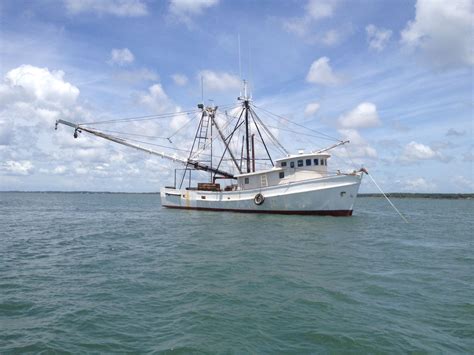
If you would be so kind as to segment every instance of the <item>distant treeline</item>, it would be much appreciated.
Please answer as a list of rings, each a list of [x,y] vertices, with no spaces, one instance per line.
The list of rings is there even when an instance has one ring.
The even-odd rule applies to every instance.
[[[456,193],[386,193],[387,196],[393,198],[420,198],[441,199],[474,199],[474,194]],[[357,195],[360,197],[383,197],[383,195],[379,193],[361,193]]]

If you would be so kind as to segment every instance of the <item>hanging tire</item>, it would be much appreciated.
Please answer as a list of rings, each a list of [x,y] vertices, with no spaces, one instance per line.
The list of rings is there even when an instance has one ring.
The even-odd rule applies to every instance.
[[[260,205],[264,203],[265,198],[261,193],[257,193],[259,194],[256,194],[254,198],[254,202],[256,205]]]

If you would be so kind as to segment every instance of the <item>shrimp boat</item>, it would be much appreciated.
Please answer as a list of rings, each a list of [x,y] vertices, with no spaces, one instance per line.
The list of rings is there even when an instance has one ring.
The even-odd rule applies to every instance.
[[[86,133],[157,156],[173,161],[184,167],[174,170],[174,186],[167,186],[160,189],[161,205],[167,208],[258,213],[351,216],[363,174],[368,172],[364,169],[343,173],[338,170],[329,170],[330,150],[350,142],[340,141],[326,148],[308,152],[300,150],[293,155],[280,143],[271,129],[258,115],[256,109],[267,111],[255,105],[247,93],[247,87],[244,80],[243,95],[239,95],[235,115],[222,114],[216,106],[197,105],[199,122],[190,151],[187,158],[138,144],[133,139],[112,135],[85,123],[74,123],[60,119],[56,121],[56,129],[62,124],[73,128],[75,139],[81,133]],[[210,175],[206,181],[197,181],[191,177],[193,172],[204,172]],[[282,155],[278,160],[272,157],[267,138]],[[221,150],[220,154],[215,154],[216,141],[220,141]],[[255,168],[263,163],[264,168]],[[263,153],[264,158],[257,157]]]

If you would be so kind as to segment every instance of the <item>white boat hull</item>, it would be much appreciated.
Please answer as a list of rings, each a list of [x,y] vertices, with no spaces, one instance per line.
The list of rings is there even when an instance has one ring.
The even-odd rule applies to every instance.
[[[209,191],[178,189],[166,187],[160,190],[162,206],[170,208],[176,208],[221,211],[290,214],[299,214],[345,216],[351,216],[362,177],[362,173],[348,175],[339,175],[296,182],[256,189],[231,191]],[[263,194],[264,202],[258,205],[255,200],[257,194]]]

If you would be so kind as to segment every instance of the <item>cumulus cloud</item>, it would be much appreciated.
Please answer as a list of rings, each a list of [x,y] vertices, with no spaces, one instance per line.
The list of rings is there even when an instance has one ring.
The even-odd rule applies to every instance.
[[[408,192],[431,192],[435,190],[437,186],[434,182],[425,180],[425,179],[421,177],[416,177],[418,178],[408,179],[410,180],[405,180],[402,187],[402,190]]]
[[[339,126],[343,128],[367,128],[374,127],[380,125],[380,120],[377,111],[376,105],[372,103],[368,102],[363,102],[351,111],[341,116],[338,121]]]
[[[441,153],[433,149],[429,146],[419,143],[412,141],[405,146],[400,157],[401,162],[411,163],[422,160],[436,160],[434,159],[444,160],[444,159]]]
[[[67,169],[67,167],[63,165],[58,165],[60,166],[56,166],[53,170],[52,173],[57,175],[61,175],[66,173]]]
[[[313,62],[306,77],[306,81],[312,83],[324,85],[335,85],[341,82],[341,78],[334,73],[329,63],[330,59],[326,57],[321,57]]]
[[[322,43],[328,46],[333,46],[341,42],[343,38],[344,38],[346,34],[343,30],[332,29],[327,31],[323,34],[321,41]]]
[[[472,178],[467,178],[461,175],[460,175],[453,177],[453,182],[458,186],[461,188],[467,189],[472,193],[474,190],[474,180],[473,182]]]
[[[64,72],[60,70],[55,70],[51,71],[47,68],[41,68],[29,65],[21,65],[21,66],[11,70],[6,74],[4,82],[0,89],[2,96],[8,98],[8,102],[39,102],[53,106],[65,106],[74,104],[80,92],[78,88],[64,80]],[[4,103],[2,99],[0,103]]]
[[[146,3],[141,0],[102,0],[98,1],[94,0],[65,0],[66,9],[69,14],[94,13],[98,15],[112,15],[120,17],[135,17],[147,15],[148,11]]]
[[[217,72],[209,70],[203,70],[198,73],[199,80],[202,77],[204,81],[204,86],[206,89],[218,91],[226,91],[230,90],[239,89],[241,85],[241,81],[237,76],[224,72]]]
[[[311,26],[315,23],[323,19],[330,18],[332,17],[337,3],[337,1],[327,0],[309,0],[305,7],[305,14],[300,17],[295,17],[284,21],[283,26],[287,31],[295,34],[299,36],[306,36],[308,33]]]
[[[369,48],[380,52],[385,48],[392,35],[392,31],[387,29],[379,28],[372,24],[371,24],[366,27],[367,39],[369,44]]]
[[[163,113],[170,112],[174,108],[171,100],[166,93],[163,88],[161,84],[157,83],[149,87],[147,92],[139,95],[139,103],[149,108],[156,113]]]
[[[415,19],[408,22],[405,28],[401,33],[401,41],[405,46],[415,49],[420,49],[434,64],[442,66],[463,65],[473,66],[474,62],[474,58],[473,31],[472,27],[474,22],[474,2],[470,0],[442,1],[444,0],[418,0],[416,4],[416,12]]]
[[[176,113],[173,117],[170,123],[170,128],[174,131],[175,131],[181,128],[186,124],[189,122],[189,117],[184,113],[182,113],[182,111],[181,107],[176,107],[175,113],[176,111]]]
[[[312,102],[314,103],[309,103],[306,107],[304,112],[305,116],[311,116],[315,114],[319,109],[320,108],[320,104],[316,102]]]
[[[207,9],[217,5],[219,2],[219,0],[170,0],[169,10],[170,14],[177,20],[185,23],[190,24],[192,17],[200,15]]]
[[[112,65],[115,64],[121,66],[132,63],[133,62],[135,58],[132,52],[127,48],[123,48],[121,49],[112,49],[110,58],[108,62],[108,63]]]
[[[376,149],[371,146],[360,134],[356,129],[339,129],[338,131],[341,135],[344,140],[350,140],[350,145],[347,149],[350,150],[350,158],[377,158],[377,153]]]
[[[179,86],[185,86],[188,82],[188,78],[186,75],[177,73],[171,76],[175,84]]]
[[[29,175],[33,172],[34,166],[31,161],[26,160],[20,161],[7,160],[3,165],[3,169],[7,175]]]

